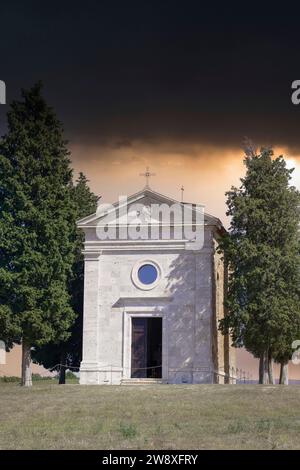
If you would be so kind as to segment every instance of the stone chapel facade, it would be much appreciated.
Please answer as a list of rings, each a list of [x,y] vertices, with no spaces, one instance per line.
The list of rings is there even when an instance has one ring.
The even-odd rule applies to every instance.
[[[230,338],[218,332],[218,322],[224,315],[223,303],[226,287],[227,273],[221,257],[217,252],[218,239],[225,230],[220,220],[208,214],[203,215],[203,247],[191,250],[191,244],[183,237],[174,239],[174,222],[170,219],[168,226],[158,220],[159,234],[156,239],[133,239],[120,234],[119,228],[114,239],[104,239],[99,236],[98,228],[110,211],[100,211],[79,221],[78,226],[85,234],[84,254],[85,264],[83,340],[83,356],[80,369],[80,384],[116,384],[142,382],[179,383],[225,383],[229,381],[228,373],[235,364],[234,350],[230,347]],[[129,197],[121,209],[137,216],[153,204],[169,206],[180,203],[158,193],[146,186],[143,190]],[[124,229],[129,220],[124,223],[120,214],[120,201],[114,205],[118,226]],[[194,205],[193,210],[197,210],[198,206]]]

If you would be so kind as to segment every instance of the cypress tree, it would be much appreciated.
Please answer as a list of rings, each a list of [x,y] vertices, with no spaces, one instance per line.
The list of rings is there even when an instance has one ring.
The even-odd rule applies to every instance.
[[[22,90],[22,100],[13,101],[8,112],[8,132],[1,138],[0,145],[0,313],[0,324],[1,338],[5,341],[8,348],[15,342],[22,342],[22,384],[28,386],[32,384],[30,367],[32,346],[40,346],[52,341],[62,341],[67,339],[69,335],[68,331],[74,320],[74,314],[68,289],[68,281],[74,261],[74,222],[75,206],[72,200],[72,171],[70,167],[69,153],[63,135],[63,129],[52,108],[48,106],[41,93],[42,83],[38,83],[28,91]]]
[[[82,251],[84,238],[84,234],[76,228],[74,219],[74,236],[75,256],[72,268],[72,275],[69,280],[69,291],[71,299],[71,304],[76,315],[76,319],[70,330],[70,336],[66,341],[52,342],[36,348],[33,352],[34,361],[44,365],[47,368],[56,368],[59,372],[59,384],[65,384],[65,372],[67,367],[71,367],[78,370],[81,361],[82,351],[83,308],[84,265]],[[75,204],[76,210],[76,220],[80,219],[95,212],[97,207],[97,197],[90,189],[88,185],[88,181],[84,174],[80,173],[75,185],[72,189],[72,199]]]
[[[255,356],[260,358],[260,383],[269,383],[271,358],[286,363],[292,354],[291,347],[292,341],[299,338],[300,328],[300,262],[299,251],[300,193],[289,182],[293,170],[288,169],[282,156],[275,158],[271,149],[261,149],[260,153],[250,152],[245,156],[246,174],[241,180],[240,188],[233,187],[227,194],[228,215],[232,217],[229,233],[223,237],[222,247],[227,259],[229,270],[228,296],[226,302],[228,313],[225,319],[219,325],[223,332],[231,332],[234,346],[243,346]]]

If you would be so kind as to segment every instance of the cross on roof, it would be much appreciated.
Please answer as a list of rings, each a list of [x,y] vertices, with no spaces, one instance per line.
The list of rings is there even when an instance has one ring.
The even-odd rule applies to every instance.
[[[156,174],[149,171],[149,167],[146,167],[146,169],[145,173],[140,173],[140,177],[141,176],[145,177],[146,181],[146,183],[145,188],[149,188],[150,187],[149,184],[149,178],[153,176],[156,176]]]

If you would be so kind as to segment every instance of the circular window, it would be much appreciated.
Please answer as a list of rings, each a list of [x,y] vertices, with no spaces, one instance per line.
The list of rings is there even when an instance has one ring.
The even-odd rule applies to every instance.
[[[138,278],[140,282],[146,285],[147,285],[151,284],[155,282],[158,276],[158,273],[156,267],[151,264],[145,264],[139,268],[138,273]]]
[[[135,286],[143,290],[148,290],[152,289],[159,283],[161,276],[161,268],[156,262],[148,260],[144,260],[136,263],[132,270],[132,280]]]

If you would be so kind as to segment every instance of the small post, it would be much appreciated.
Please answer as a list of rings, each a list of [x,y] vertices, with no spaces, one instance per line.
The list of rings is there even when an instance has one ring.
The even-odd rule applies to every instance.
[[[6,104],[6,85],[4,81],[0,80],[0,104]]]
[[[184,198],[184,187],[182,184],[181,189],[181,201],[183,204]]]

